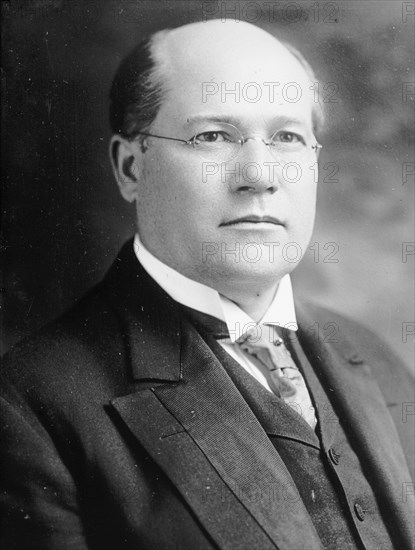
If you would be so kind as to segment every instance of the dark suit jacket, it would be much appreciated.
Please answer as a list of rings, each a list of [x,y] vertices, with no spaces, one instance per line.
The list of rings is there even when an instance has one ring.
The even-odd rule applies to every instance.
[[[1,535],[2,548],[74,550],[162,549],[321,549],[318,536],[287,469],[263,429],[207,343],[183,315],[182,310],[140,267],[129,241],[104,279],[70,311],[36,335],[18,345],[7,355],[2,370],[2,528]],[[301,342],[315,368],[320,372],[339,415],[376,480],[377,497],[387,500],[389,512],[400,527],[396,536],[401,548],[411,548],[413,532],[413,489],[407,463],[413,467],[413,416],[407,414],[414,399],[412,378],[376,337],[364,329],[324,309],[297,306]],[[327,329],[316,338],[317,325],[323,330],[327,322],[338,328],[334,338]],[[271,483],[280,493],[276,499],[265,498]],[[248,485],[256,489],[257,498],[249,498],[243,488]]]

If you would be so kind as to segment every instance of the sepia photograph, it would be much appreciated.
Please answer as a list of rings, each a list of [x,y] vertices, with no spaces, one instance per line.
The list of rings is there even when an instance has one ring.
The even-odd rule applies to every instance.
[[[368,0],[328,1],[208,0],[6,0],[2,1],[2,195],[1,224],[2,279],[0,397],[0,547],[9,550],[415,550],[415,216],[414,1]]]

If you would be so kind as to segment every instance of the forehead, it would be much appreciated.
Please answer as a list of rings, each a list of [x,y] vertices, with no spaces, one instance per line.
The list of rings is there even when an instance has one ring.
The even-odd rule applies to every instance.
[[[224,114],[243,119],[262,117],[266,119],[282,115],[301,117],[311,124],[311,84],[305,70],[294,56],[279,42],[267,33],[251,25],[243,27],[231,25],[227,22],[211,25],[196,24],[196,28],[183,28],[171,33],[158,53],[163,73],[162,77],[166,91],[165,99],[159,113],[163,117],[173,120],[193,118],[208,113]]]

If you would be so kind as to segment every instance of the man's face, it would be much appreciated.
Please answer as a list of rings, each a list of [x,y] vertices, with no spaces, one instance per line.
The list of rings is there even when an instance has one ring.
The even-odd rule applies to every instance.
[[[231,297],[235,285],[254,287],[272,284],[295,267],[308,246],[314,222],[317,172],[316,156],[311,146],[316,143],[312,130],[312,102],[309,82],[304,70],[293,56],[270,36],[251,26],[245,28],[216,22],[212,26],[200,24],[176,30],[170,35],[167,50],[166,96],[150,132],[154,134],[188,140],[202,132],[202,140],[226,142],[222,122],[230,122],[240,130],[243,136],[268,139],[277,131],[283,153],[277,159],[260,139],[249,139],[240,150],[238,156],[225,163],[218,157],[207,156],[191,146],[179,142],[147,137],[148,150],[142,154],[137,143],[137,158],[139,177],[137,208],[139,232],[143,242],[156,257],[188,277],[208,285]],[[308,145],[302,148],[301,139]]]

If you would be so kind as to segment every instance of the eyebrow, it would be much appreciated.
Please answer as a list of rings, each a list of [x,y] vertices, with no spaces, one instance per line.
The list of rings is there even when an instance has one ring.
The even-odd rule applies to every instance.
[[[219,116],[214,114],[202,114],[189,117],[185,123],[190,124],[201,122],[215,122],[219,123],[223,122],[232,124],[235,126],[241,125],[241,120],[238,118],[232,116],[224,115]],[[295,117],[283,115],[279,115],[272,119],[271,123],[276,124],[291,124],[304,126],[308,124],[306,121]]]
[[[224,122],[233,124],[237,124],[240,120],[232,116],[223,115],[221,116],[210,114],[204,114],[200,115],[196,115],[188,118],[186,122],[190,124],[197,122]]]

